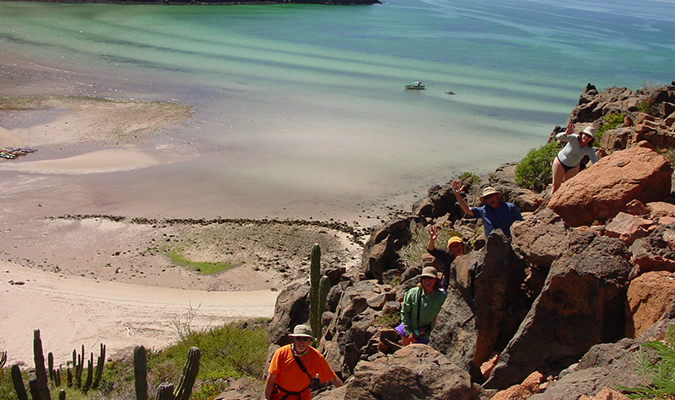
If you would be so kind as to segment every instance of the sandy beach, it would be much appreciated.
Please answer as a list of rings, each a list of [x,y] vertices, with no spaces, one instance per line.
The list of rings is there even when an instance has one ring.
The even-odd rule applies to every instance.
[[[63,70],[37,77],[44,68],[15,59],[0,66],[0,147],[31,147],[39,151],[10,160],[0,159],[0,298],[4,308],[0,320],[0,350],[7,350],[9,361],[32,364],[32,331],[40,328],[45,350],[53,352],[58,363],[67,361],[74,348],[96,349],[103,342],[111,355],[139,344],[158,349],[178,340],[177,326],[185,326],[189,315],[192,329],[203,329],[235,319],[272,316],[276,296],[285,283],[308,277],[308,257],[313,243],[321,244],[324,265],[351,268],[359,263],[361,247],[353,233],[336,225],[273,220],[145,219],[154,205],[135,201],[134,192],[119,193],[115,198],[129,214],[121,215],[101,214],[111,200],[87,187],[92,179],[99,186],[124,179],[127,171],[150,170],[161,182],[166,167],[199,156],[198,143],[158,141],[149,145],[155,135],[165,135],[191,120],[191,107],[177,103],[153,101],[122,101],[79,96],[77,79],[65,80]],[[175,264],[167,255],[176,254],[191,262],[226,262],[233,267],[211,276]],[[163,208],[184,201],[182,196],[161,199]]]

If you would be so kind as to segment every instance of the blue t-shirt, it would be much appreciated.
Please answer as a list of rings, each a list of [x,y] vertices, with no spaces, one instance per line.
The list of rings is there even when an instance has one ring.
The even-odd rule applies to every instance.
[[[510,228],[513,222],[523,219],[519,209],[514,204],[502,201],[499,206],[495,209],[487,205],[479,207],[471,207],[471,211],[475,217],[480,216],[483,221],[486,238],[495,229],[501,229],[507,237],[511,238]]]

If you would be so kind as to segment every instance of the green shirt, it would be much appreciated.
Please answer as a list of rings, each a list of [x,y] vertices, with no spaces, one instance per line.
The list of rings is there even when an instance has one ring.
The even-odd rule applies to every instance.
[[[417,286],[408,290],[404,297],[401,312],[401,321],[405,328],[405,333],[408,335],[421,327],[430,326],[432,329],[436,318],[448,294],[437,290],[432,291],[429,295],[425,295],[423,289]],[[418,336],[427,339],[431,329],[424,334]]]

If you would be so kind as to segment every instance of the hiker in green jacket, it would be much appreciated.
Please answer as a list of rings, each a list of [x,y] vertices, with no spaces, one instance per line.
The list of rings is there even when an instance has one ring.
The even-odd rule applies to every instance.
[[[437,270],[433,267],[425,267],[420,276],[420,283],[407,291],[404,297],[401,312],[401,324],[396,327],[396,331],[402,336],[402,344],[405,346],[411,343],[428,343],[430,334],[435,324],[435,320],[447,296],[447,294],[440,290],[441,285]]]

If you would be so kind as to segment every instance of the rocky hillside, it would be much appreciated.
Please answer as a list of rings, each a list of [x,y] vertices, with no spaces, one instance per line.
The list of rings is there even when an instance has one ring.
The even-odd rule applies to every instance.
[[[673,324],[675,289],[675,201],[671,192],[673,168],[662,150],[675,147],[675,82],[664,87],[637,91],[615,87],[599,92],[589,83],[568,119],[580,130],[591,123],[600,129],[600,161],[561,186],[553,197],[516,187],[513,164],[504,165],[477,185],[467,181],[468,204],[478,204],[477,194],[487,185],[496,186],[523,211],[524,220],[513,225],[511,241],[498,230],[487,238],[480,234],[480,220],[465,218],[456,203],[450,184],[431,188],[426,198],[418,202],[408,215],[387,222],[368,239],[360,268],[347,271],[334,267],[323,272],[331,279],[319,348],[346,383],[343,388],[316,392],[319,399],[528,399],[621,398],[618,393],[610,394],[618,385],[631,386],[646,382],[635,371],[633,359],[640,343],[661,336],[665,326]],[[410,243],[415,231],[429,224],[439,224],[461,233],[472,245],[471,251],[454,261],[457,279],[440,314],[429,345],[397,346],[398,335],[392,330],[404,292],[413,285],[422,267],[435,261],[424,258],[412,263],[404,261],[399,251]],[[309,283],[298,282],[282,290],[270,329],[270,352],[286,342],[285,334],[295,325],[307,321]],[[621,123],[608,125],[620,116]]]

